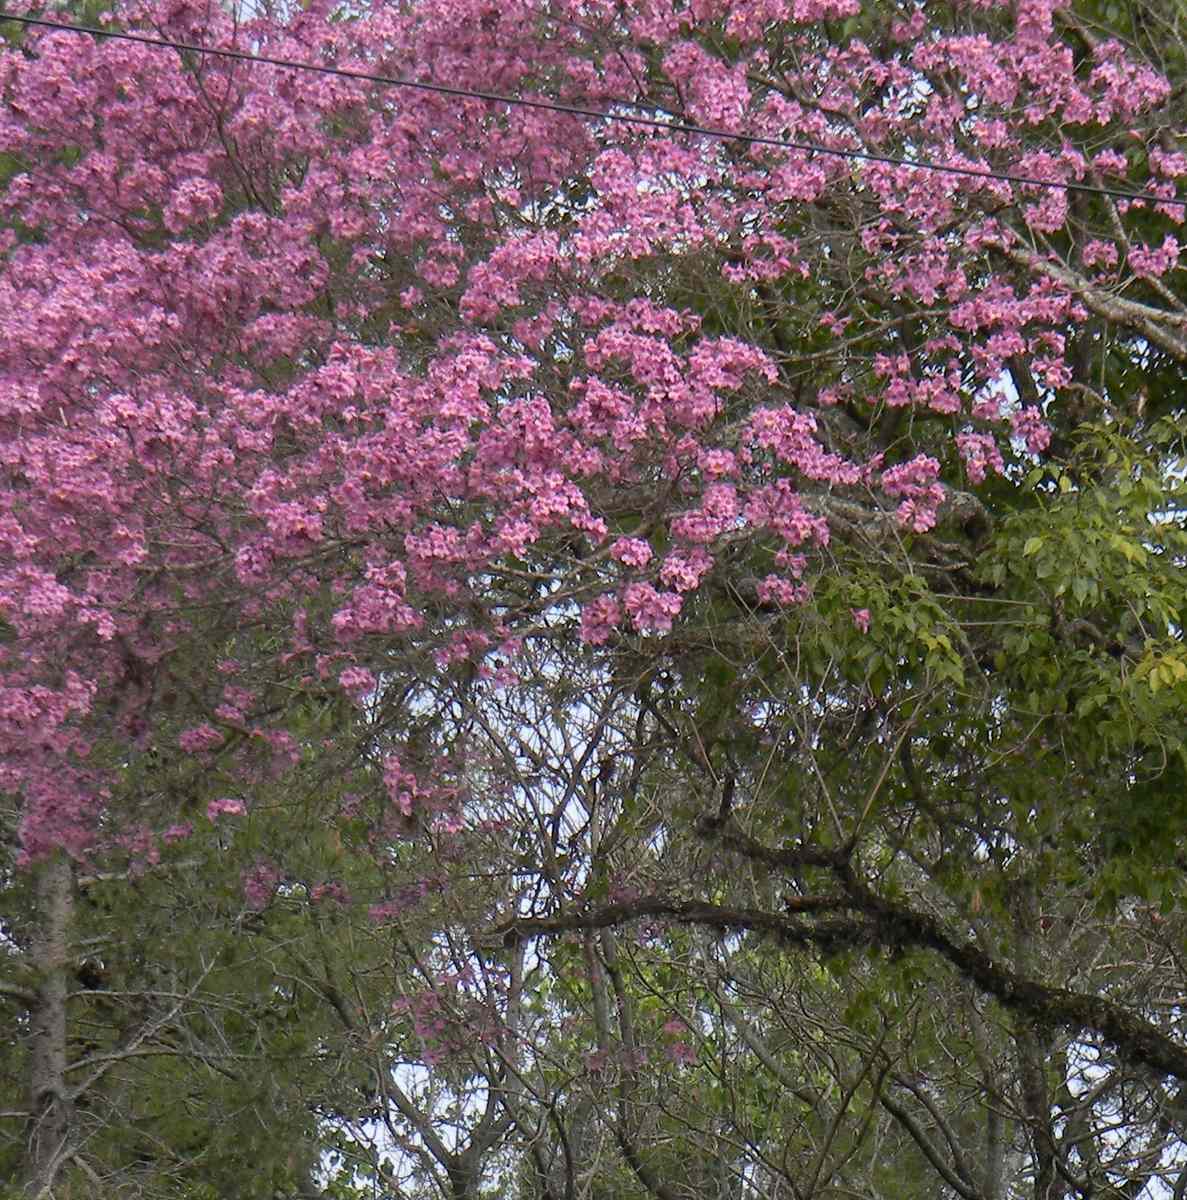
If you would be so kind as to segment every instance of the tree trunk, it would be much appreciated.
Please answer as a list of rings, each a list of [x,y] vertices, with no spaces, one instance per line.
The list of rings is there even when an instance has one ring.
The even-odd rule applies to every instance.
[[[65,1160],[73,1123],[73,1106],[67,1092],[67,1009],[70,949],[70,930],[73,914],[73,865],[61,852],[39,866],[36,887],[39,929],[32,956],[38,975],[37,997],[31,1013],[28,1069],[29,1109],[32,1113],[25,1174],[27,1195],[38,1198],[49,1192]]]

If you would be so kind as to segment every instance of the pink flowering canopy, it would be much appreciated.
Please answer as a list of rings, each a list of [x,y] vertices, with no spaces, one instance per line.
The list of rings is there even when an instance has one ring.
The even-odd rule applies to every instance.
[[[515,685],[517,656],[539,637],[609,661],[627,644],[653,654],[702,617],[725,576],[756,606],[801,611],[845,567],[854,529],[926,540],[947,520],[981,511],[1047,453],[1053,430],[1092,399],[1068,358],[1070,332],[1094,321],[1171,362],[1187,359],[1187,334],[1173,295],[1184,209],[610,122],[39,30],[0,55],[0,138],[9,156],[0,221],[0,788],[22,797],[20,840],[29,857],[60,847],[81,856],[138,827],[185,836],[168,799],[113,809],[123,769],[137,755],[186,756],[247,780],[283,770],[303,752],[291,697],[316,690],[363,708],[396,679],[473,672],[495,693]],[[1111,42],[1080,31],[1054,0],[868,8],[852,0],[639,0],[428,0],[405,6],[321,3],[246,21],[194,0],[113,4],[112,24],[193,43],[523,96],[971,169],[1178,197],[1187,162],[1157,120],[1171,85]],[[394,750],[381,768],[395,818],[464,821],[464,790],[447,769],[431,779]],[[840,610],[853,637],[876,634],[878,615],[856,594]],[[248,882],[254,904],[266,903],[277,869],[263,860]],[[210,819],[234,817],[241,800],[212,800]]]

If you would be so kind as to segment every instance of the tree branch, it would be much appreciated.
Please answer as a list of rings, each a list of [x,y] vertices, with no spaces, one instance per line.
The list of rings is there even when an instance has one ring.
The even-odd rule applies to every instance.
[[[1046,986],[1006,968],[972,943],[949,936],[936,918],[889,902],[859,883],[846,863],[835,868],[848,896],[788,897],[786,915],[751,908],[729,908],[701,901],[681,901],[655,896],[545,918],[513,917],[491,931],[509,947],[526,938],[611,928],[648,918],[726,930],[743,930],[765,934],[788,946],[830,948],[873,943],[892,950],[929,949],[936,953],[1005,1008],[1046,1024],[1096,1032],[1130,1061],[1187,1082],[1187,1047],[1111,1000],[1062,988]],[[845,910],[858,910],[862,917],[815,920],[796,919],[796,915]],[[763,861],[778,861],[781,852],[771,851]]]
[[[23,1007],[30,1008],[37,1002],[37,996],[35,992],[10,982],[0,980],[0,997],[14,1000]]]
[[[1090,311],[1105,319],[1135,330],[1180,362],[1187,361],[1187,342],[1182,335],[1166,327],[1187,324],[1187,315],[1168,312],[1146,304],[1113,295],[1091,285],[1087,280],[1065,267],[1052,262],[1031,251],[1015,247],[1007,254],[1020,264],[1055,281],[1079,297]]]
[[[946,1163],[935,1145],[906,1109],[886,1095],[884,1091],[880,1091],[878,1099],[882,1107],[901,1124],[918,1146],[926,1159],[950,1187],[966,1200],[982,1200],[982,1195]]]

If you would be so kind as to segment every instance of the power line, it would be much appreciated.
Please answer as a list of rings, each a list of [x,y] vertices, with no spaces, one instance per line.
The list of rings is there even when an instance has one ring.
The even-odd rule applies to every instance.
[[[517,96],[384,75],[216,47],[198,45],[124,31],[74,25],[0,11],[0,19],[69,33],[117,39],[153,47],[313,73],[455,97],[478,100],[657,129],[667,133],[679,133],[821,155],[1055,190],[1072,191],[1117,199],[1187,207],[1187,200],[1085,184],[1053,181],[1007,173],[997,173],[864,151],[828,147],[813,143],[631,115],[531,97]],[[631,107],[642,107],[631,101],[617,100],[613,103]]]

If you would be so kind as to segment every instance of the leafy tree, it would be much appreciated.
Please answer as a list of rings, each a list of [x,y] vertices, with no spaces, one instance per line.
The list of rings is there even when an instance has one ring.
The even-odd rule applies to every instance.
[[[0,54],[5,170],[0,202],[0,782],[5,798],[2,999],[20,1036],[4,1053],[2,1168],[28,1195],[586,1197],[1130,1197],[1186,1190],[1181,975],[1184,784],[1184,306],[1180,276],[1183,20],[1159,5],[922,3],[845,0],[610,4],[427,0],[399,8],[318,4],[235,13],[184,1],[113,6],[108,31],[468,88],[486,97],[399,88],[109,37],[30,29]],[[560,102],[607,118],[489,100],[491,93]],[[746,131],[760,142],[688,132],[687,125]]]

